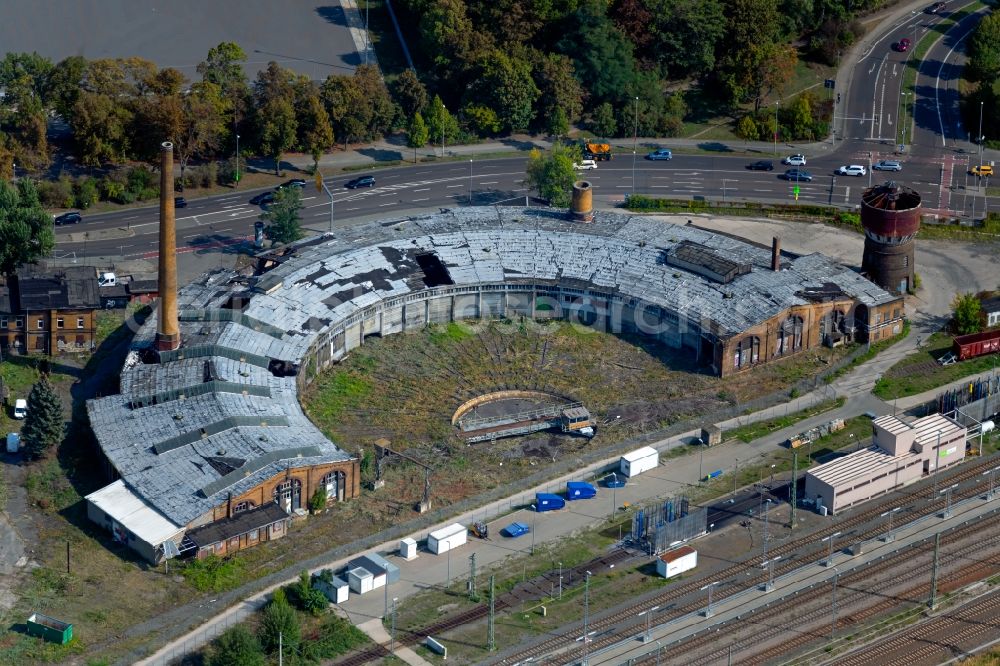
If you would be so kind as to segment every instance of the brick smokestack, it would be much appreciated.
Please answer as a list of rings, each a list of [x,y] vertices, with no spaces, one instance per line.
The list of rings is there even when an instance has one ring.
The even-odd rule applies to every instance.
[[[772,240],[772,253],[771,266],[772,270],[776,272],[780,271],[781,251],[781,244],[780,237],[775,236]]]
[[[174,200],[173,193],[173,144],[165,141],[161,146],[160,212],[158,284],[159,297],[156,345],[158,351],[176,350],[180,345],[177,298],[176,237]]]

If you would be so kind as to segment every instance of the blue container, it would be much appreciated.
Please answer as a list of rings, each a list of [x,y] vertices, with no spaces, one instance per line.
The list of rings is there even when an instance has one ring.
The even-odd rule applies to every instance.
[[[537,512],[543,512],[561,509],[565,507],[565,500],[559,495],[548,493],[536,493],[536,502],[535,504]]]
[[[596,496],[596,489],[591,483],[571,481],[566,483],[567,487],[566,495],[568,500],[575,500],[590,499]]]
[[[514,522],[502,529],[502,532],[509,537],[514,538],[521,536],[530,532],[530,527],[524,523]]]

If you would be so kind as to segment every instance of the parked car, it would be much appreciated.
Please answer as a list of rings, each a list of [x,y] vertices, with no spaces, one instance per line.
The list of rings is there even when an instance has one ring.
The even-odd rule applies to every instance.
[[[909,50],[911,42],[908,38],[902,38],[895,46],[896,50],[900,52],[905,52]]]
[[[572,164],[575,170],[591,170],[597,168],[597,164],[595,160],[589,159],[585,159],[580,161],[582,162]]]
[[[782,160],[783,164],[794,166],[805,166],[807,163],[805,156],[800,154],[796,154],[787,157]]]
[[[269,191],[257,195],[250,199],[249,203],[253,205],[261,205],[261,206],[272,203],[274,200],[274,192]]]
[[[867,168],[862,165],[845,165],[838,168],[836,174],[841,175],[856,176],[858,177],[867,175]]]
[[[54,218],[54,224],[58,226],[70,224],[77,224],[82,222],[82,215],[78,212],[73,211],[65,213]]]
[[[925,9],[926,13],[931,14],[936,14],[942,12],[946,7],[946,2],[936,2]]]
[[[373,187],[375,184],[375,178],[371,176],[363,176],[350,180],[344,186],[350,189],[355,189],[361,187]]]
[[[178,196],[174,198],[174,202],[175,208],[185,208],[187,205],[186,199],[182,196]]]
[[[902,170],[902,167],[900,162],[893,160],[881,160],[872,165],[873,170],[893,171],[898,172]]]
[[[284,189],[289,187],[304,188],[307,182],[303,179],[291,179],[277,186],[276,190]]]
[[[746,168],[750,170],[761,171],[772,171],[774,168],[773,162],[768,160],[762,160],[749,164]]]
[[[994,174],[994,170],[992,165],[974,165],[970,170],[970,174],[975,176],[986,177],[992,176]]]
[[[785,180],[810,182],[813,180],[813,176],[807,171],[798,169],[788,169],[782,176]]]
[[[15,399],[15,405],[13,414],[15,419],[22,419],[26,418],[27,410],[27,401],[24,399]]]
[[[100,287],[109,287],[117,285],[117,278],[115,273],[111,272],[101,272],[98,276],[98,283]]]
[[[672,151],[668,149],[661,148],[651,152],[646,155],[646,159],[651,160],[672,160]]]

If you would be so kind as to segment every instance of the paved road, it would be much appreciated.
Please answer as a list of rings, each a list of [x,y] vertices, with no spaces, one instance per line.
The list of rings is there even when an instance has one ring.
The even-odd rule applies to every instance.
[[[272,60],[319,81],[331,74],[350,74],[363,59],[362,42],[348,29],[348,22],[357,29],[361,21],[354,2],[320,3],[302,0],[277,2],[224,0],[172,0],[163,3],[150,0],[6,0],[0,4],[0,41],[7,52],[37,52],[56,61],[75,54],[91,59],[141,56],[163,67],[175,67],[191,79],[197,78],[196,65],[205,58],[209,49],[224,41],[236,42],[247,52],[248,60],[245,69],[251,79]]]

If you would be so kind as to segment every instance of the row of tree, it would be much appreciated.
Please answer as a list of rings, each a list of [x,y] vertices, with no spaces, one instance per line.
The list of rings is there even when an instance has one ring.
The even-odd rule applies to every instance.
[[[197,69],[202,79],[190,84],[180,71],[139,58],[87,60],[76,55],[55,64],[38,54],[8,53],[0,63],[0,87],[5,93],[0,100],[0,178],[9,178],[12,161],[31,171],[47,167],[51,156],[46,129],[51,116],[61,117],[70,127],[75,155],[84,165],[97,166],[134,160],[156,161],[161,141],[171,139],[183,172],[189,161],[232,155],[238,138],[245,151],[277,159],[293,148],[317,157],[334,145],[335,138],[345,141],[376,139],[394,126],[400,113],[376,68],[360,65],[352,76],[332,75],[320,84],[271,62],[251,83],[244,73],[246,54],[235,43],[223,43],[211,49]],[[426,105],[426,92],[412,74],[401,78],[397,98]]]
[[[983,132],[987,143],[993,146],[1000,146],[1000,14],[994,12],[983,17],[969,40],[968,49],[969,58],[965,71],[965,77],[978,85],[966,98],[966,127],[978,130],[981,115]]]

